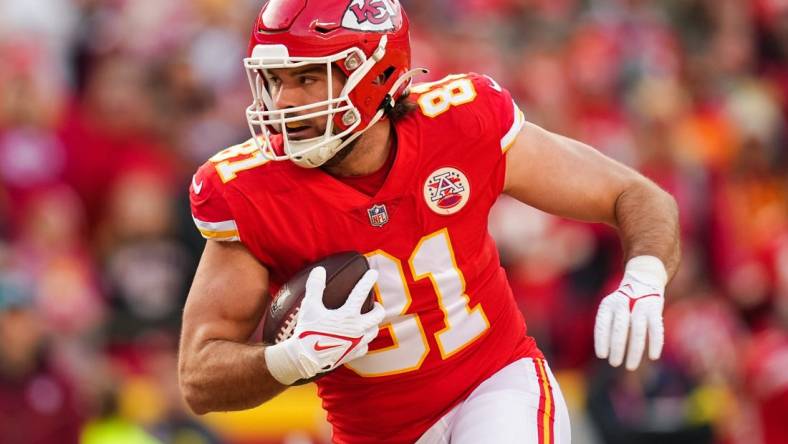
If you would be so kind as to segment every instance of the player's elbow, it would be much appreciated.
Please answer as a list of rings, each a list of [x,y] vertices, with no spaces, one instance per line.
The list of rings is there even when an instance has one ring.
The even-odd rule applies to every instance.
[[[211,412],[210,408],[200,402],[196,396],[192,396],[191,394],[184,392],[184,399],[191,412],[196,415],[201,416]]]
[[[198,415],[203,415],[212,411],[212,409],[209,403],[210,399],[206,396],[207,392],[207,388],[204,383],[204,378],[200,377],[199,373],[182,358],[178,368],[179,386],[183,400],[192,412]]]
[[[198,415],[203,415],[212,411],[211,407],[208,402],[204,394],[204,389],[198,384],[192,382],[182,377],[181,379],[180,386],[182,396],[186,404],[192,412]]]

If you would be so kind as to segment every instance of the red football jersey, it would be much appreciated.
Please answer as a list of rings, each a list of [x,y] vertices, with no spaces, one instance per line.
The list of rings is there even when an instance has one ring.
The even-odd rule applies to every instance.
[[[303,169],[290,162],[267,161],[251,141],[222,151],[199,169],[191,186],[192,215],[200,231],[208,239],[239,240],[267,267],[274,290],[309,263],[338,252],[351,250],[365,253],[372,267],[381,273],[374,291],[387,312],[380,334],[370,346],[370,353],[318,380],[318,388],[337,442],[412,442],[488,377],[513,361],[525,357],[541,357],[515,303],[493,241],[487,229],[489,211],[502,190],[505,172],[505,153],[524,124],[524,117],[507,92],[485,75],[452,75],[437,82],[414,86],[410,91],[419,108],[395,124],[397,155],[384,185],[371,197],[347,185],[319,169]]]

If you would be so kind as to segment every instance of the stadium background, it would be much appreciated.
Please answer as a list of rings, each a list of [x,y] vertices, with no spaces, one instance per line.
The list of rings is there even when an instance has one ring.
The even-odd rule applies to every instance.
[[[486,72],[510,89],[532,122],[586,142],[645,173],[676,196],[681,212],[684,261],[670,288],[666,314],[667,341],[663,359],[634,373],[611,369],[593,357],[591,337],[596,303],[620,278],[620,251],[615,233],[606,227],[563,221],[502,199],[490,221],[531,333],[550,358],[572,410],[575,443],[662,443],[788,444],[788,190],[786,136],[788,117],[788,3],[780,0],[405,0],[413,25],[414,65],[432,68],[426,81],[456,72]],[[259,0],[0,0],[0,443],[227,443],[324,442],[328,432],[313,387],[294,388],[261,410],[191,417],[179,398],[175,365],[180,312],[202,244],[190,222],[186,190],[193,170],[215,151],[248,138],[242,110],[251,100],[240,61]]]

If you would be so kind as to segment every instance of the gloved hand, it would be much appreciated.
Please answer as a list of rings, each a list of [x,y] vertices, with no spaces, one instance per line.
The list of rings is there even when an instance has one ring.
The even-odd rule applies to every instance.
[[[378,277],[377,271],[369,270],[357,283],[343,306],[334,310],[325,307],[322,300],[326,277],[326,270],[322,267],[317,267],[311,271],[306,284],[305,295],[299,311],[295,329],[291,337],[277,344],[267,347],[264,352],[268,370],[275,379],[286,386],[300,379],[308,379],[320,373],[332,370],[345,363],[365,355],[368,351],[368,344],[378,335],[379,325],[386,314],[382,305],[376,302],[372,310],[364,314],[360,313],[362,306]]]
[[[623,362],[626,348],[626,369],[633,370],[639,366],[646,344],[646,338],[648,332],[648,353],[650,359],[655,360],[660,357],[664,340],[664,331],[662,315],[664,302],[664,293],[667,282],[667,273],[663,264],[658,258],[651,256],[639,256],[628,261],[624,277],[618,290],[604,298],[600,304],[597,314],[594,335],[595,351],[598,358],[609,359],[611,366],[618,367]]]

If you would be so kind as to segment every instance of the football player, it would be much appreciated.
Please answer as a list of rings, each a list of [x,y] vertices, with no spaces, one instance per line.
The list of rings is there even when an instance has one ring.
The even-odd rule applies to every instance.
[[[570,443],[569,418],[560,389],[536,343],[528,335],[486,225],[490,208],[502,192],[552,214],[615,226],[621,235],[627,261],[621,288],[601,301],[595,331],[596,354],[614,366],[638,367],[645,349],[652,360],[661,355],[664,288],[679,261],[676,203],[670,196],[644,177],[581,143],[529,124],[507,91],[489,77],[472,73],[455,75],[428,84],[412,84],[411,79],[422,70],[410,70],[409,21],[396,0],[272,0],[265,4],[254,26],[245,65],[254,99],[246,111],[252,139],[217,153],[195,173],[190,190],[193,219],[207,241],[184,311],[179,368],[181,389],[195,413],[247,409],[271,399],[295,381],[333,370],[316,382],[337,443],[510,443]],[[321,302],[326,270],[312,270],[294,335],[275,345],[249,343],[274,290],[308,264],[339,251],[364,252],[372,269],[360,280],[343,309],[327,310]],[[357,307],[371,288],[379,301],[371,312],[361,315]]]

